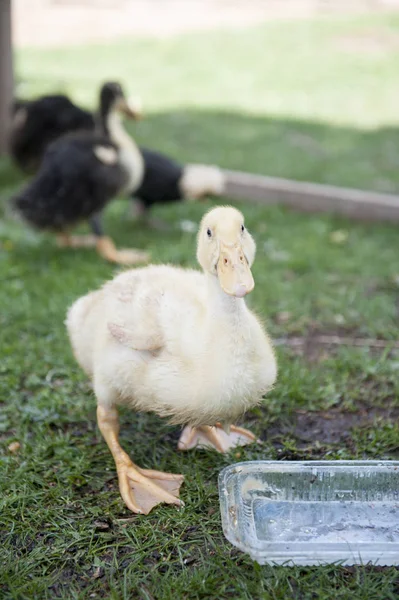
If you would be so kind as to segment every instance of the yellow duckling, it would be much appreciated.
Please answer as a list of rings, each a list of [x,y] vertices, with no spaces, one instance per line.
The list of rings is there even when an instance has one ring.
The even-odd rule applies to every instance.
[[[208,212],[202,219],[197,242],[197,259],[204,272],[165,265],[153,265],[124,272],[98,290],[78,299],[69,310],[66,322],[74,354],[78,362],[92,380],[98,403],[97,413],[98,425],[114,457],[119,479],[120,492],[126,504],[133,512],[146,514],[160,502],[180,505],[179,490],[184,476],[142,469],[134,464],[119,444],[118,404],[130,405],[136,411],[154,412],[174,424],[185,425],[177,448],[184,450],[199,445],[210,445],[220,452],[255,441],[255,437],[249,431],[230,425],[248,409],[258,404],[276,380],[277,368],[272,345],[261,323],[246,305],[244,298],[255,286],[250,268],[254,260],[256,247],[252,237],[245,227],[243,215],[233,207],[217,207]]]

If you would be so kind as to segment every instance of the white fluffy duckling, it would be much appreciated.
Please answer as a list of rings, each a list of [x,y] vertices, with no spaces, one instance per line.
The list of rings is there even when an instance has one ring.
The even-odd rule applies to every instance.
[[[123,272],[99,290],[80,298],[70,308],[66,322],[75,357],[92,381],[98,404],[97,413],[98,425],[114,457],[119,479],[120,492],[126,504],[133,512],[146,514],[161,501],[180,505],[179,490],[184,476],[142,469],[135,465],[119,444],[118,404],[128,405],[139,411],[154,412],[172,423],[185,425],[177,447],[182,450],[199,445],[210,445],[220,452],[254,441],[255,437],[249,431],[230,425],[248,409],[258,404],[263,396],[274,384],[277,373],[276,361],[271,343],[261,323],[246,305],[244,298],[255,286],[250,268],[255,256],[255,242],[245,227],[243,215],[233,207],[216,207],[203,216],[198,236],[197,258],[203,272],[166,265],[155,265]]]

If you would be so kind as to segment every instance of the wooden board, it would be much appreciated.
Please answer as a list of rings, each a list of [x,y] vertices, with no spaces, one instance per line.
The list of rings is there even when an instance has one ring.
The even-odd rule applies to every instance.
[[[236,199],[248,200],[260,204],[281,204],[301,211],[312,212],[328,212],[342,215],[359,220],[384,221],[399,222],[399,196],[345,188],[256,175],[242,172],[224,170],[226,181],[226,196]]]

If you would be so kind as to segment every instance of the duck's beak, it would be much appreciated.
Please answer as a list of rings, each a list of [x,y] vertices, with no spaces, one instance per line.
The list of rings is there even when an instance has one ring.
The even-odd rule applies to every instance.
[[[246,258],[242,248],[240,244],[229,245],[222,243],[220,245],[220,254],[217,266],[217,271],[220,284],[225,293],[240,298],[251,292],[254,288],[254,280]]]
[[[116,105],[116,109],[127,117],[131,119],[137,120],[141,119],[143,115],[141,99],[137,98],[128,98],[122,97],[117,100]]]

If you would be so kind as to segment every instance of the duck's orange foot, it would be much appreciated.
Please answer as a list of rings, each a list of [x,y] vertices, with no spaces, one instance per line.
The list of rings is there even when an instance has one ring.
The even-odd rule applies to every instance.
[[[184,479],[184,475],[178,475],[151,470],[141,469],[132,463],[128,464],[121,462],[117,465],[120,492],[123,499],[129,509],[134,512],[140,514],[147,514],[157,505],[161,503],[174,504],[178,506],[184,506],[183,501],[179,499],[179,490]]]
[[[256,436],[246,429],[234,426],[230,426],[229,431],[226,431],[219,423],[212,427],[207,426],[195,427],[186,426],[183,430],[178,443],[178,450],[188,450],[197,447],[211,447],[221,453],[225,453],[233,448],[261,441],[256,439]]]
[[[113,241],[107,237],[102,237],[97,239],[97,243],[96,245],[97,251],[102,257],[111,262],[127,266],[132,265],[149,262],[150,258],[150,254],[147,252],[135,249],[117,249]]]

